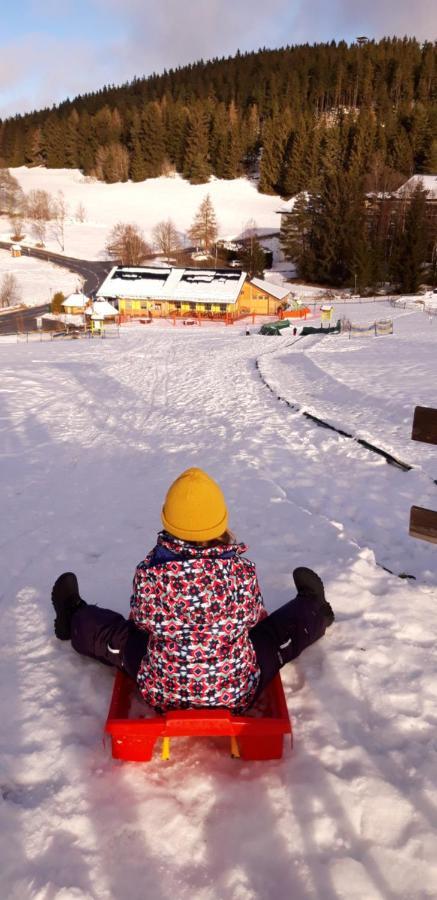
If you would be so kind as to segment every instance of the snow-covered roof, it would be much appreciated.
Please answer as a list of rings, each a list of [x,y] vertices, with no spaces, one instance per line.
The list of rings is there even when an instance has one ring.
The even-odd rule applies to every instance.
[[[74,292],[67,297],[62,303],[61,305],[67,307],[71,307],[84,308],[89,302],[89,298],[85,296],[82,292]]]
[[[437,200],[437,175],[426,175],[416,174],[409,178],[395,193],[395,196],[404,196],[413,192],[417,187],[421,186],[426,193],[429,200]]]
[[[250,281],[251,284],[269,294],[273,297],[279,300],[285,300],[289,295],[291,289],[266,280],[254,277]]]
[[[163,266],[151,267],[114,267],[97,291],[97,296],[108,298],[142,299],[195,302],[211,302],[227,304],[236,302],[246,277],[246,272],[229,269],[204,269]]]
[[[106,299],[102,299],[94,302],[90,308],[86,312],[87,315],[91,315],[91,318],[96,319],[102,319],[117,316],[118,312],[115,307],[110,304]]]
[[[60,322],[63,324],[68,324],[82,326],[83,324],[83,318],[82,314],[60,314],[44,313],[41,318],[48,320]]]

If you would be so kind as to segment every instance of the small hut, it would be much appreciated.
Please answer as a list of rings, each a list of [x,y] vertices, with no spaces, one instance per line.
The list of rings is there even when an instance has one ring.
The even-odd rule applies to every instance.
[[[86,295],[81,292],[74,292],[67,297],[61,304],[66,314],[73,315],[84,313],[84,312],[90,304],[90,300]]]
[[[16,243],[11,245],[11,253],[12,257],[17,258],[21,257],[22,253],[21,245]]]

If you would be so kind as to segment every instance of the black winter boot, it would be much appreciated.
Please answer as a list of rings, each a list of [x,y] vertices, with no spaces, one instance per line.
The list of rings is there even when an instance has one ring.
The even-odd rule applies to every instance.
[[[323,582],[316,572],[306,567],[298,567],[293,572],[293,576],[298,593],[303,596],[316,603],[318,608],[322,610],[326,621],[326,627],[329,627],[333,622],[335,618],[332,608],[326,600],[324,590]]]
[[[51,600],[56,613],[56,617],[54,623],[54,628],[57,638],[61,640],[69,640],[71,637],[71,623],[74,612],[81,607],[86,605],[85,601],[80,597],[79,593],[77,577],[74,573],[67,572],[59,576],[52,589]]]

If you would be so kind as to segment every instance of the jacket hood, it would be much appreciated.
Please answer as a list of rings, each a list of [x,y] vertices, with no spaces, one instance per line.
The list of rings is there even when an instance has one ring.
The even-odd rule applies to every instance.
[[[167,532],[163,531],[158,534],[157,543],[157,549],[161,547],[172,554],[179,559],[202,558],[228,558],[235,555],[240,555],[246,552],[248,548],[243,542],[235,542],[227,544],[219,544],[209,547],[205,547],[190,543],[170,535]]]

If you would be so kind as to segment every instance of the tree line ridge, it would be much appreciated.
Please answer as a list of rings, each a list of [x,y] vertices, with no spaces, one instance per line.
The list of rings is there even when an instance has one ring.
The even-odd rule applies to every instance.
[[[376,159],[398,177],[398,183],[413,172],[425,173],[437,170],[436,43],[420,43],[412,38],[388,38],[360,46],[343,42],[297,46],[240,54],[230,58],[204,61],[86,94],[47,109],[12,117],[0,122],[0,165],[11,168],[19,165],[76,168],[105,182],[138,181],[176,171],[192,183],[206,182],[211,175],[229,179],[256,173],[260,191],[288,197],[312,185],[334,129],[341,144],[341,165],[346,172],[352,164],[363,175],[372,175]]]

